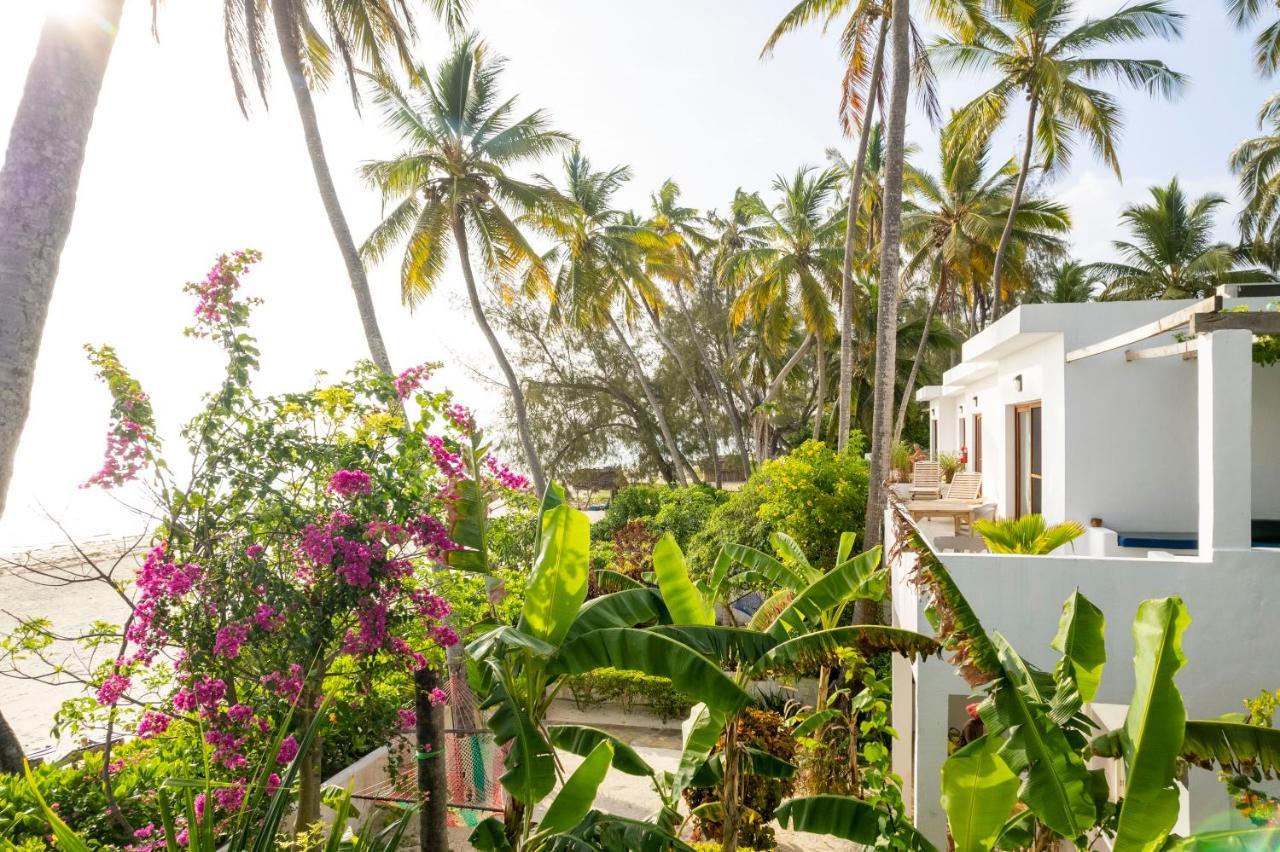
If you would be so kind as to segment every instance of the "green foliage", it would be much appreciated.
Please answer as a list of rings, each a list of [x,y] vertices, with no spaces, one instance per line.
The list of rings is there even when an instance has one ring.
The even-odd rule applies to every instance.
[[[636,519],[651,519],[659,512],[663,492],[667,491],[666,487],[641,483],[623,487],[611,498],[603,518],[592,525],[592,539],[610,540],[621,527]]]
[[[662,493],[659,508],[652,519],[652,527],[659,535],[670,533],[681,548],[686,548],[695,535],[704,527],[715,508],[728,500],[728,493],[705,485],[668,489]]]
[[[861,538],[865,514],[868,480],[867,464],[862,458],[862,439],[856,435],[842,454],[819,442],[807,441],[789,454],[762,464],[743,487],[712,512],[704,529],[694,537],[690,547],[690,561],[699,575],[709,571],[721,546],[731,542],[766,550],[771,533],[781,532],[791,537],[814,565],[834,565],[841,533],[849,531]]]
[[[1084,527],[1075,521],[1068,521],[1048,527],[1043,516],[1038,514],[1030,514],[1017,518],[991,520],[981,519],[974,522],[975,531],[982,537],[989,551],[993,553],[1039,555],[1047,555],[1084,534]]]
[[[615,531],[612,538],[613,563],[608,567],[636,580],[642,579],[644,575],[652,570],[652,557],[653,549],[659,538],[647,519],[633,519]]]
[[[497,514],[489,520],[486,539],[489,562],[492,568],[524,572],[531,570],[536,554],[534,547],[537,538],[538,508],[538,497],[530,490],[506,495],[501,514]]]
[[[1018,778],[999,755],[1001,743],[997,737],[982,736],[950,755],[942,768],[942,801],[954,839],[957,852],[983,852],[993,848],[1000,831],[1018,801]]]
[[[890,461],[891,468],[903,476],[909,475],[911,470],[914,452],[914,446],[907,441],[903,440],[894,445],[891,450]]]
[[[579,710],[611,702],[619,702],[627,713],[640,707],[665,721],[686,714],[695,701],[688,695],[676,689],[669,678],[652,676],[632,670],[605,667],[569,677],[565,681]]]
[[[956,473],[961,470],[962,464],[958,456],[950,453],[940,453],[938,456],[938,461],[944,480],[950,482]]]

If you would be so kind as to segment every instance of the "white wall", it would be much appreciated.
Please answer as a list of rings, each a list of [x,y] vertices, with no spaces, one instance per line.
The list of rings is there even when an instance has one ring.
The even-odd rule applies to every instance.
[[[1001,556],[986,554],[946,554],[945,564],[988,632],[999,630],[1028,661],[1049,671],[1058,655],[1048,646],[1056,631],[1062,602],[1077,588],[1106,613],[1107,663],[1097,701],[1128,705],[1134,685],[1131,623],[1141,600],[1181,594],[1193,621],[1183,640],[1188,663],[1176,679],[1191,718],[1204,718],[1241,710],[1241,700],[1280,685],[1280,658],[1274,652],[1272,633],[1264,628],[1280,605],[1280,552],[1243,551],[1219,554],[1216,561]],[[894,701],[914,701],[913,729],[917,738],[913,765],[904,768],[905,747],[896,750],[898,765],[911,775],[917,824],[935,843],[944,840],[946,820],[940,805],[939,769],[946,756],[947,707],[956,696],[968,696],[971,690],[944,661],[933,660],[895,668]],[[904,578],[905,564],[894,565],[894,622],[930,633],[915,588]],[[1224,812],[1226,802],[1211,772],[1192,770],[1207,777],[1192,783],[1191,824]]]
[[[1267,367],[1253,366],[1253,407],[1252,440],[1253,469],[1252,480],[1253,518],[1280,519],[1280,364]]]

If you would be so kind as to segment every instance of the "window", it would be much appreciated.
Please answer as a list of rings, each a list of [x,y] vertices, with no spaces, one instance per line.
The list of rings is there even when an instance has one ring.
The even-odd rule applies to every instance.
[[[1024,515],[1042,513],[1042,458],[1041,435],[1041,402],[1035,402],[1015,407],[1015,515],[1020,518]]]

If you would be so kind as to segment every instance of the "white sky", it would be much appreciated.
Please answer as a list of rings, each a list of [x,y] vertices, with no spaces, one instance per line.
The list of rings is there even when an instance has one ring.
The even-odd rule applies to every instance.
[[[248,291],[265,299],[254,326],[263,348],[262,388],[272,391],[308,386],[317,368],[339,373],[366,353],[348,283],[319,202],[289,93],[277,86],[269,112],[259,109],[245,122],[235,105],[223,58],[218,0],[166,0],[158,45],[151,38],[146,0],[129,0],[97,111],[75,217],[46,327],[33,401],[0,534],[0,550],[58,540],[57,530],[41,518],[42,505],[78,536],[131,531],[137,526],[107,496],[75,487],[99,465],[109,400],[82,357],[83,342],[111,342],[151,394],[169,446],[219,372],[217,353],[207,344],[181,337],[192,308],[180,285],[202,276],[217,253],[248,246],[263,250],[267,258],[247,281]],[[650,0],[643,4],[581,0],[475,0],[474,26],[510,61],[503,86],[528,110],[544,106],[600,166],[629,162],[636,174],[621,203],[643,209],[649,192],[668,176],[678,179],[691,205],[723,208],[736,188],[765,189],[773,174],[823,160],[824,148],[842,143],[835,122],[834,95],[841,71],[832,41],[813,31],[788,39],[768,64],[757,61],[759,46],[792,0]],[[1123,185],[1082,152],[1055,191],[1073,207],[1076,251],[1085,261],[1106,257],[1120,207],[1177,172],[1193,192],[1235,193],[1225,161],[1233,145],[1253,131],[1253,115],[1271,88],[1252,74],[1247,37],[1228,28],[1220,0],[1181,0],[1190,18],[1186,40],[1129,50],[1131,56],[1158,56],[1192,77],[1192,88],[1178,104],[1152,103],[1132,92],[1122,96],[1128,121],[1122,148]],[[475,373],[496,375],[487,347],[472,327],[456,275],[413,315],[398,304],[397,262],[370,271],[375,299],[393,362],[399,367],[432,359],[449,363],[438,380],[455,388],[486,417],[500,399]],[[353,232],[360,241],[379,217],[379,200],[354,177],[358,163],[396,150],[371,113],[357,117],[342,85],[317,100],[330,161]],[[0,129],[11,123],[45,12],[46,0],[0,0]],[[432,67],[446,49],[443,34],[424,17],[420,57]],[[980,80],[943,81],[944,108],[957,107],[978,90]],[[931,163],[933,133],[917,114],[908,131]],[[1116,2],[1084,0],[1082,12],[1109,12]],[[1012,130],[996,141],[1011,155],[1017,141]]]

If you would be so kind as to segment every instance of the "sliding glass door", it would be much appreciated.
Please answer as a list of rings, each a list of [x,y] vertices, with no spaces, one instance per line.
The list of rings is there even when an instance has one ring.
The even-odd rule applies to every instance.
[[[1042,458],[1041,435],[1041,405],[1039,401],[1015,407],[1015,498],[1016,516],[1042,513]]]

